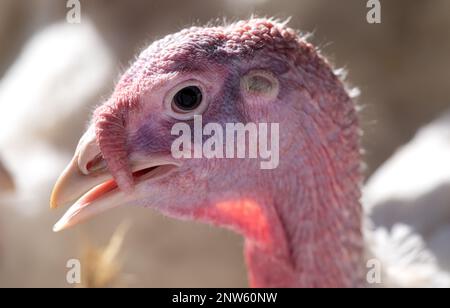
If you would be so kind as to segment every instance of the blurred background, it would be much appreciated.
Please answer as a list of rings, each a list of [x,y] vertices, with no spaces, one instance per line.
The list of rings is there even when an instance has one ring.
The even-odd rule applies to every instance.
[[[52,225],[63,214],[63,210],[49,211],[48,204],[52,184],[70,158],[94,106],[109,96],[118,77],[134,58],[135,54],[153,40],[193,24],[202,24],[217,18],[231,20],[249,17],[252,12],[262,16],[291,17],[290,26],[315,35],[311,39],[338,68],[343,67],[349,71],[348,80],[362,91],[358,103],[365,108],[361,112],[368,176],[400,146],[410,140],[418,128],[430,122],[450,107],[450,0],[418,1],[382,1],[382,24],[367,24],[366,0],[331,1],[319,0],[291,0],[143,1],[105,0],[81,1],[81,24],[69,24],[66,20],[66,0],[0,0],[0,287],[71,287],[66,281],[66,261],[77,257],[88,266],[90,272],[83,275],[83,286],[194,287],[247,287],[241,237],[227,231],[195,223],[174,221],[145,209],[116,209],[74,229],[55,234],[51,232]],[[124,220],[130,225],[124,235],[121,229],[113,235]]]

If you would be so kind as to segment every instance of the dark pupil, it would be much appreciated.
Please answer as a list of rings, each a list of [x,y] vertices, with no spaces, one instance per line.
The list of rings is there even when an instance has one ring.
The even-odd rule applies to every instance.
[[[181,109],[186,110],[192,110],[199,106],[202,100],[202,94],[199,88],[195,86],[189,86],[184,88],[177,92],[174,98],[174,101],[177,106]]]

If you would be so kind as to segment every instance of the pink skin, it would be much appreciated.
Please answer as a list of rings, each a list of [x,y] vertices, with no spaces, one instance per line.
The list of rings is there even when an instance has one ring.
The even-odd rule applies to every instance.
[[[292,30],[274,21],[265,19],[252,19],[221,27],[187,29],[156,42],[143,52],[119,82],[111,98],[95,111],[93,119],[98,145],[111,173],[122,191],[138,195],[133,203],[154,209],[174,218],[198,220],[233,229],[245,236],[245,256],[248,264],[250,285],[254,287],[349,287],[362,285],[363,272],[363,242],[361,233],[359,129],[354,104],[326,61],[318,55],[315,49]],[[255,122],[280,123],[280,162],[278,168],[271,170],[260,170],[259,159],[183,159],[180,166],[163,177],[146,181],[135,187],[129,164],[131,157],[144,160],[155,155],[170,155],[170,147],[174,137],[170,133],[173,124],[179,121],[165,114],[163,103],[168,92],[179,83],[191,79],[199,80],[204,86],[210,103],[203,115],[203,124],[210,122]],[[243,95],[239,82],[246,73],[254,69],[270,70],[276,77],[280,85],[278,97],[270,103]]]

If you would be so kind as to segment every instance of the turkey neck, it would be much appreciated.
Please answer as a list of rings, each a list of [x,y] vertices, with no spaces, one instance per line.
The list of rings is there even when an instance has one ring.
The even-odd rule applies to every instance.
[[[352,121],[354,127],[333,125],[325,118],[321,123],[310,117],[305,117],[302,123],[310,128],[303,136],[302,142],[291,142],[292,146],[287,152],[287,157],[280,157],[280,166],[266,183],[266,191],[272,195],[264,200],[271,200],[260,206],[266,209],[267,216],[271,217],[270,236],[262,238],[247,237],[245,245],[245,255],[248,267],[250,285],[257,287],[357,287],[363,285],[364,269],[364,249],[362,231],[362,209],[360,204],[361,170],[361,162],[358,131],[356,121]],[[330,131],[323,133],[321,127],[329,127]],[[334,136],[329,138],[323,136]]]

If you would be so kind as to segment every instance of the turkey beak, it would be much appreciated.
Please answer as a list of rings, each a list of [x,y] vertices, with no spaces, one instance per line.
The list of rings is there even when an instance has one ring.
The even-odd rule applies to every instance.
[[[101,159],[100,150],[97,145],[94,130],[95,129],[91,128],[81,138],[74,155],[70,162],[58,179],[53,189],[50,200],[50,206],[53,210],[59,206],[76,201],[56,224],[52,229],[57,232],[75,225],[111,208],[126,203],[127,196],[120,192],[113,195],[108,195],[107,192],[112,189],[117,187],[112,177],[107,171],[105,162]],[[95,196],[104,195],[100,200],[93,200]]]
[[[112,178],[111,175],[105,172],[100,172],[106,170],[106,164],[101,160],[96,167],[94,172],[88,170],[88,163],[94,160],[99,154],[100,150],[96,142],[94,129],[92,126],[81,138],[74,155],[72,159],[65,169],[59,177],[53,189],[50,200],[50,207],[54,209],[61,205],[67,204],[80,196],[91,188]]]
[[[160,156],[156,154],[149,158],[130,159],[130,166],[134,176],[135,186],[132,193],[120,190],[112,176],[108,171],[106,164],[102,157],[100,150],[97,144],[94,128],[92,126],[80,140],[74,156],[57,181],[52,192],[50,200],[50,207],[54,208],[69,203],[74,203],[60,220],[56,223],[53,229],[56,232],[75,225],[96,215],[107,210],[141,200],[145,194],[145,185],[139,185],[145,181],[154,180],[169,173],[180,164],[170,156]]]

